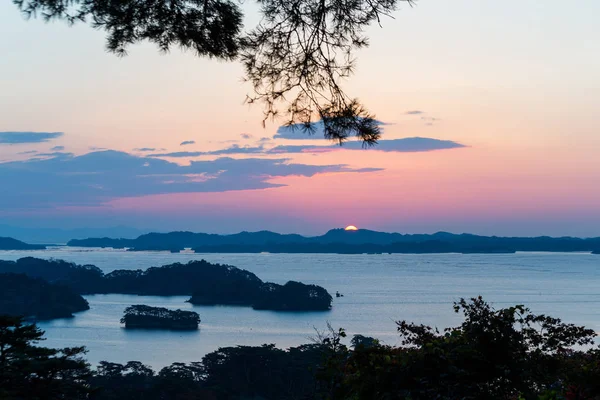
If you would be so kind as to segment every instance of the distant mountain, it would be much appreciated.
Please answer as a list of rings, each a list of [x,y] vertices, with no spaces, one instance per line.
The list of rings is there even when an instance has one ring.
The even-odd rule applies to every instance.
[[[123,226],[119,226],[106,228],[90,228],[68,229],[42,228],[25,228],[6,225],[0,225],[0,236],[12,237],[29,243],[44,244],[65,244],[72,239],[82,239],[92,237],[115,237],[133,239],[147,232],[137,229]]]
[[[94,238],[68,241],[68,245],[79,247],[101,247],[128,248],[134,251],[169,251],[176,252],[190,247],[197,252],[232,253],[255,253],[260,252],[283,253],[342,253],[346,254],[363,253],[508,253],[519,251],[552,251],[557,252],[594,251],[600,247],[600,238],[585,239],[569,237],[554,238],[550,237],[492,237],[467,234],[454,234],[446,232],[440,232],[432,234],[411,234],[389,233],[366,230],[347,231],[343,229],[334,229],[321,236],[309,237],[293,234],[280,234],[268,231],[252,232],[242,232],[237,234],[225,235],[186,232],[154,233],[142,235],[135,239]]]
[[[68,246],[85,247],[102,247],[125,248],[125,247],[148,250],[178,250],[200,246],[244,245],[249,246],[259,246],[268,243],[302,243],[312,240],[297,234],[285,235],[267,231],[261,231],[259,232],[242,232],[237,234],[225,235],[185,232],[155,233],[150,233],[142,235],[135,239],[112,239],[107,237],[78,240],[75,239],[68,242]]]
[[[0,250],[37,250],[44,249],[47,247],[40,245],[34,245],[28,244],[10,237],[0,237]]]

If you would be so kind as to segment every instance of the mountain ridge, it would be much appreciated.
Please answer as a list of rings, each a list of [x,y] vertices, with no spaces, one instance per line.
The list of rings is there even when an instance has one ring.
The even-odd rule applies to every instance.
[[[364,229],[349,231],[342,229],[333,229],[320,236],[304,236],[297,234],[281,234],[269,231],[243,232],[225,235],[179,231],[164,233],[150,233],[141,235],[135,239],[92,238],[68,241],[68,245],[75,247],[100,247],[127,248],[133,251],[169,251],[176,252],[190,248],[198,252],[229,252],[318,253],[446,253],[450,252],[469,253],[510,253],[522,251],[592,252],[600,248],[600,238],[552,237],[547,236],[529,237],[513,237],[483,236],[465,233],[457,234],[446,232],[438,232],[431,234],[409,234],[381,232]]]

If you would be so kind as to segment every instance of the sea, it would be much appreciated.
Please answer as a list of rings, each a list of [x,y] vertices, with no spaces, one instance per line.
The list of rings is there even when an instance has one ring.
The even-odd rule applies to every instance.
[[[158,370],[174,362],[199,362],[205,354],[227,346],[272,344],[284,348],[312,342],[327,331],[329,326],[334,329],[344,328],[349,338],[356,334],[375,337],[389,345],[400,345],[396,322],[402,320],[443,328],[460,325],[461,316],[453,311],[452,302],[481,295],[496,308],[524,304],[534,312],[547,314],[600,332],[600,256],[586,253],[446,254],[378,254],[350,255],[328,254],[206,254],[155,252],[128,252],[123,250],[88,248],[52,247],[41,251],[0,251],[0,260],[14,260],[27,256],[95,265],[107,273],[116,269],[132,270],[202,259],[215,263],[229,264],[252,272],[263,280],[282,284],[291,280],[323,286],[334,296],[332,310],[323,312],[284,312],[260,311],[238,306],[194,306],[186,302],[189,296],[160,297],[111,294],[85,296],[90,305],[90,310],[74,314],[75,318],[54,320],[38,323],[45,332],[46,340],[40,344],[49,347],[85,346],[88,351],[86,357],[93,367],[103,360],[114,362],[140,361]],[[125,308],[136,303],[198,312],[201,320],[199,331],[126,330],[119,321]],[[344,297],[335,297],[337,291]]]

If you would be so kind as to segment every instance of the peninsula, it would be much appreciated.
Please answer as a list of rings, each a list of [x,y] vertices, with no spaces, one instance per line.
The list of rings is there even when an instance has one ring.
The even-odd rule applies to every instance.
[[[82,296],[65,286],[52,284],[42,279],[30,277],[23,274],[5,273],[0,273],[0,315],[22,316],[28,319],[39,320],[48,320],[58,318],[68,318],[73,317],[73,313],[90,309],[88,303]]]
[[[0,237],[0,250],[41,250],[46,249],[46,246],[40,245],[35,245],[29,244],[13,238],[7,237]]]

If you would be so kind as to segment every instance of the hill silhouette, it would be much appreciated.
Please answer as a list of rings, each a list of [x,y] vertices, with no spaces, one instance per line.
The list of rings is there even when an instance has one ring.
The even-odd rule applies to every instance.
[[[233,305],[248,306],[258,309],[281,311],[325,311],[331,308],[332,297],[323,287],[291,281],[284,285],[264,282],[251,272],[228,265],[212,264],[205,261],[191,261],[185,264],[176,263],[159,267],[152,267],[145,270],[115,270],[106,275],[97,267],[90,265],[78,265],[60,260],[49,260],[28,257],[13,261],[0,261],[0,273],[19,273],[63,285],[80,294],[105,294],[112,293],[162,296],[188,295],[192,297],[188,301],[193,304],[212,305]]]
[[[90,309],[88,302],[69,288],[61,285],[52,284],[42,279],[30,277],[24,274],[0,273],[0,315],[21,316],[41,320],[73,317],[72,313]]]
[[[486,236],[440,232],[432,234],[410,234],[390,233],[361,229],[354,231],[346,231],[342,229],[333,229],[321,236],[307,237],[295,234],[280,234],[268,231],[249,232],[227,235],[185,232],[153,233],[142,235],[135,239],[93,238],[69,241],[67,245],[77,247],[100,247],[127,248],[133,251],[169,251],[176,252],[189,248],[201,253],[256,253],[260,252],[283,253],[340,253],[345,254],[378,253],[509,253],[520,251],[589,252],[597,250],[600,246],[600,238],[548,237],[508,237]]]
[[[0,237],[0,250],[42,250],[46,248],[46,246],[40,245],[36,245],[28,244],[19,240],[13,238],[7,237]]]

